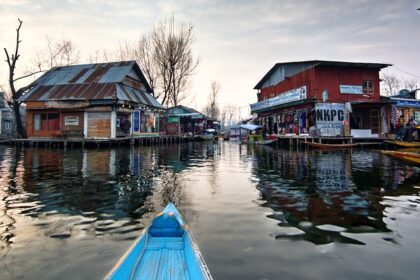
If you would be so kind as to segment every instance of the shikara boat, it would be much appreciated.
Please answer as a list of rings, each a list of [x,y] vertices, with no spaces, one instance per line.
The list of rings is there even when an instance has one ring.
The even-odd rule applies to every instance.
[[[261,145],[269,145],[274,143],[278,140],[276,139],[266,139],[268,140],[254,141],[249,141],[248,144]]]
[[[106,279],[145,279],[149,280],[168,279],[180,280],[187,279],[205,279],[210,280],[212,278],[197,245],[194,240],[188,227],[184,222],[181,215],[173,204],[169,203],[163,211],[155,217],[150,226],[144,230],[141,235],[105,278]]]
[[[216,133],[215,129],[207,129],[205,130],[204,130],[202,134],[198,135],[199,139],[202,141],[210,141],[215,139],[215,135]]]
[[[358,144],[357,143],[345,144],[328,144],[312,142],[304,141],[300,141],[304,144],[315,148],[324,149],[336,149],[349,148],[353,148],[358,146]]]
[[[420,165],[420,154],[411,152],[390,151],[386,151],[382,150],[381,153],[391,157],[406,161],[419,165]]]
[[[420,142],[410,142],[406,141],[390,140],[385,140],[386,143],[392,144],[399,147],[408,147],[406,148],[420,147]]]
[[[198,135],[199,139],[202,141],[209,141],[214,140],[214,136],[211,134],[205,134],[201,135]]]

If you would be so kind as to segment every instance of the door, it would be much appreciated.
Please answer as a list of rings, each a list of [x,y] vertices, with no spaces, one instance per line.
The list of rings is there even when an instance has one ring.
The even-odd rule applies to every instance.
[[[370,122],[372,134],[379,134],[380,132],[380,113],[378,109],[371,109],[370,112]]]

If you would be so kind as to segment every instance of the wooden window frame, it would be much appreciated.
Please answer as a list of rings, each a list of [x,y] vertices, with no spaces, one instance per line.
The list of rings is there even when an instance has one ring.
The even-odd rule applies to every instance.
[[[374,93],[374,88],[373,81],[371,80],[363,80],[363,87],[362,85],[363,90],[363,94],[373,95]]]

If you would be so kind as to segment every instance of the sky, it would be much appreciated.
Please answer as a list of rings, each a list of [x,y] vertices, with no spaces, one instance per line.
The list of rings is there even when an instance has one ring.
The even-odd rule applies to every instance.
[[[389,63],[395,65],[383,71],[407,78],[420,79],[420,10],[420,1],[400,0],[324,0],[320,1],[280,0],[243,1],[197,0],[154,0],[150,1],[128,0],[121,1],[109,0],[44,0],[40,1],[20,0],[0,0],[0,84],[6,84],[8,71],[3,48],[14,49],[17,23],[17,17],[24,21],[21,31],[21,54],[18,71],[22,72],[30,66],[35,54],[47,46],[46,36],[51,36],[58,40],[69,39],[75,43],[81,55],[80,62],[84,64],[97,49],[116,49],[121,42],[137,40],[161,20],[173,16],[176,22],[184,22],[193,25],[194,35],[193,52],[200,62],[192,81],[188,94],[194,97],[186,104],[200,110],[206,105],[212,81],[220,83],[219,102],[220,107],[231,105],[236,106],[242,115],[249,113],[249,104],[256,102],[256,92],[253,88],[269,69],[277,62],[312,60],[334,60],[356,62]]]

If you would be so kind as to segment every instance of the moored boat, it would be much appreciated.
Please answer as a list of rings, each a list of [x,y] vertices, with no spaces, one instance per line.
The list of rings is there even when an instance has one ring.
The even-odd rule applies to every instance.
[[[392,140],[385,140],[385,142],[399,147],[404,147],[409,148],[420,147],[420,142],[410,142],[406,141]]]
[[[358,146],[358,144],[357,143],[341,144],[332,144],[318,143],[316,142],[300,141],[304,144],[315,148],[324,149],[336,149],[349,148],[353,148]]]
[[[248,144],[261,145],[268,145],[273,144],[278,140],[276,139],[268,139],[264,140],[252,141],[248,142]]]
[[[211,134],[207,134],[203,135],[198,135],[199,139],[202,141],[209,141],[214,140],[214,136]]]
[[[381,153],[388,156],[402,160],[410,162],[415,164],[420,165],[420,154],[411,152],[390,151],[388,151],[382,150]]]
[[[145,229],[141,235],[105,278],[106,279],[151,279],[155,280],[160,279],[204,279],[211,280],[212,278],[197,245],[194,240],[188,227],[184,222],[181,215],[173,204],[169,203],[163,211],[156,216],[149,227]]]
[[[214,129],[207,129],[203,131],[202,134],[198,135],[199,139],[202,141],[210,141],[215,139],[216,130]]]

